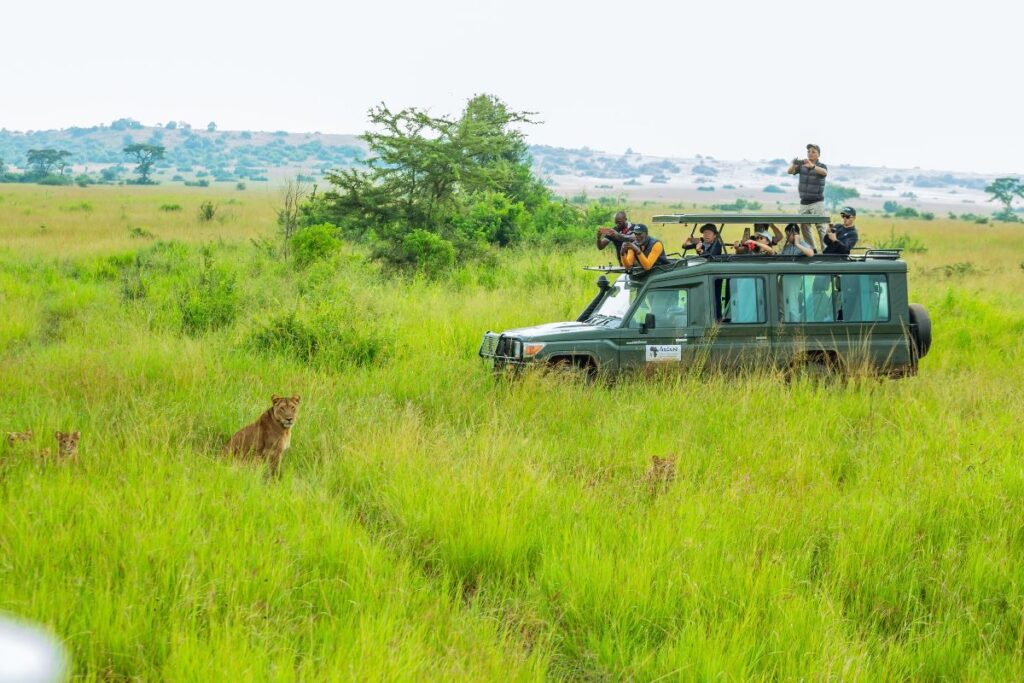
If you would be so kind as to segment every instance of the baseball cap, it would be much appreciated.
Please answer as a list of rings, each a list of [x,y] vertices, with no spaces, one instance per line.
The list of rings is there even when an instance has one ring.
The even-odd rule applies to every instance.
[[[814,149],[820,153],[820,147],[816,144],[812,143],[808,143],[806,146],[807,150]]]
[[[700,232],[711,231],[715,234],[720,234],[717,228],[714,224],[708,223],[700,226]]]
[[[639,232],[648,233],[648,227],[644,224],[634,224],[632,230],[633,233]]]
[[[788,223],[785,228],[785,232],[789,233],[790,232],[799,232],[800,228],[798,224],[794,223]]]
[[[840,214],[843,215],[856,216],[856,210],[852,207],[846,206],[841,209]]]

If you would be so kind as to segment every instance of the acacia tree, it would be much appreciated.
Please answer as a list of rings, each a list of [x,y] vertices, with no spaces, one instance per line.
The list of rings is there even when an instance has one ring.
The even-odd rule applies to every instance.
[[[1024,198],[1024,183],[1019,178],[1009,177],[996,179],[984,189],[993,196],[988,201],[998,201],[1004,204],[1004,209],[994,215],[999,219],[1007,221],[1014,221],[1018,219],[1011,206],[1015,198]]]
[[[61,168],[61,175],[66,164],[66,158],[72,155],[69,151],[47,148],[45,149],[32,149],[28,151],[27,156],[28,165],[31,169],[31,175],[38,177],[44,177],[51,174],[55,167]]]
[[[137,184],[151,184],[152,182],[149,177],[154,163],[164,157],[165,147],[161,145],[157,145],[140,143],[136,143],[127,146],[122,150],[125,154],[133,158],[137,164],[135,171],[140,177]]]
[[[855,188],[850,188],[832,183],[827,183],[825,187],[824,196],[824,200],[833,211],[841,203],[845,204],[847,200],[860,197],[859,191]]]
[[[449,236],[450,221],[470,197],[482,192],[505,196],[510,202],[531,206],[547,198],[547,191],[532,174],[527,147],[522,134],[510,126],[530,122],[531,113],[510,111],[499,99],[490,95],[478,95],[470,100],[460,118],[436,117],[416,107],[393,112],[383,102],[369,111],[374,130],[361,136],[367,144],[369,155],[364,168],[330,172],[327,177],[334,189],[322,196],[333,222],[360,235],[371,229],[378,237],[397,245],[416,230]]]

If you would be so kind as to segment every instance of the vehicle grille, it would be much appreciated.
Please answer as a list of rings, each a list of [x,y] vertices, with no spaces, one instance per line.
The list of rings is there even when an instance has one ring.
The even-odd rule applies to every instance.
[[[492,332],[487,332],[484,336],[481,346],[479,350],[479,355],[483,357],[495,357],[498,344],[500,339],[500,335]]]
[[[520,340],[504,337],[496,333],[489,332],[485,334],[478,354],[483,357],[489,357],[511,359],[517,359],[521,358],[522,350],[522,343]]]

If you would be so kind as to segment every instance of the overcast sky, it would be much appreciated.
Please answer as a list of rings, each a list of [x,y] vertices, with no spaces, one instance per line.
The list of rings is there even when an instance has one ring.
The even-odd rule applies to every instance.
[[[174,119],[201,126],[212,120],[221,128],[356,133],[365,129],[367,108],[382,100],[392,107],[421,106],[435,113],[455,113],[474,93],[493,92],[515,109],[537,111],[542,124],[527,129],[532,143],[667,155],[705,154],[724,159],[793,157],[809,142],[821,144],[823,162],[1019,174],[1024,171],[1022,4],[1016,1],[929,2],[792,0],[787,2],[660,2],[431,0],[415,2],[279,2],[57,0],[4,6],[4,65],[0,71],[0,127],[21,130],[100,124],[127,115],[149,125]]]

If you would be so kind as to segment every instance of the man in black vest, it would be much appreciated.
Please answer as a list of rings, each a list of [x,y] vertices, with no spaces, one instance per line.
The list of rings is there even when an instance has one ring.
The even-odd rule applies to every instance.
[[[633,226],[634,242],[624,242],[620,250],[622,265],[628,269],[638,262],[648,272],[654,265],[669,264],[661,241],[649,236],[647,226],[643,224],[637,224]]]
[[[808,157],[804,159],[794,158],[787,172],[792,175],[799,175],[800,212],[801,215],[826,214],[824,199],[825,178],[828,172],[825,164],[819,162],[820,154],[820,147],[812,143],[806,146]],[[818,239],[816,243],[824,250],[824,235],[828,224],[817,224]],[[801,224],[803,239],[809,244],[814,244],[809,224]]]

